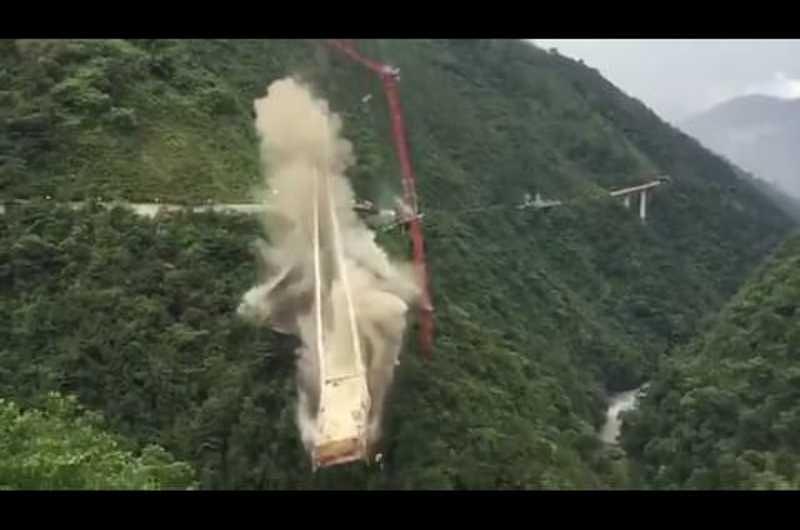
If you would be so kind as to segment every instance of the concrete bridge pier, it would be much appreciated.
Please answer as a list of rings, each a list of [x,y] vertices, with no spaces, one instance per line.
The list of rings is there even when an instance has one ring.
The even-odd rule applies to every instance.
[[[647,190],[642,190],[640,197],[640,218],[643,223],[646,221],[647,201]]]

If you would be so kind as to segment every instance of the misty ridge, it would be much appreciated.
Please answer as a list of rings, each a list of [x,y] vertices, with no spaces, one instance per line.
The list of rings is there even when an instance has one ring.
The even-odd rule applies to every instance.
[[[730,160],[758,178],[775,185],[784,192],[800,200],[800,102],[800,98],[788,99],[764,95],[749,95],[732,99],[693,116],[680,123],[679,127],[699,140],[707,147]]]

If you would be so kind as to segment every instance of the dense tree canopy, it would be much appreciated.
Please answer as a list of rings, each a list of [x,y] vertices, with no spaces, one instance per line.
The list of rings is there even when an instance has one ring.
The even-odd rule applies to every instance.
[[[103,430],[102,421],[96,414],[82,412],[73,397],[66,398],[56,394],[48,394],[41,409],[21,410],[15,403],[0,399],[0,489],[50,490],[57,489],[185,489],[193,486],[193,470],[188,464],[176,461],[158,445],[149,445],[142,450],[140,456],[135,456],[118,440]]]
[[[656,376],[650,393],[639,411],[631,415],[625,429],[624,445],[640,464],[645,485],[664,488],[793,489],[800,487],[800,439],[798,435],[800,424],[800,368],[796,365],[800,350],[800,236],[789,241],[761,268],[722,312],[713,327],[704,335],[666,361]]]

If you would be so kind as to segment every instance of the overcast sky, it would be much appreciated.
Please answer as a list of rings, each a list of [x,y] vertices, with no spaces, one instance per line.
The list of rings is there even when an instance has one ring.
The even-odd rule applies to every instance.
[[[692,114],[736,96],[755,93],[768,94],[783,97],[800,97],[800,40],[643,40],[603,39],[595,40],[559,39],[533,39],[536,44],[545,48],[556,47],[562,55],[582,59],[586,64],[599,70],[602,75],[628,94],[641,100],[666,120],[675,123]]]

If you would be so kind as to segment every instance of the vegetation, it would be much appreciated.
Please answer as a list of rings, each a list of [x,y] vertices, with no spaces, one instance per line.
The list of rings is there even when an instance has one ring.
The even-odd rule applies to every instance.
[[[371,41],[359,43],[364,52],[399,66],[414,163],[420,179],[438,331],[432,363],[421,361],[411,339],[402,358],[387,420],[384,466],[345,466],[311,474],[294,426],[293,340],[237,321],[234,311],[241,294],[253,284],[256,268],[248,247],[261,231],[257,220],[235,215],[178,214],[145,220],[124,209],[105,210],[93,204],[78,213],[37,199],[47,195],[60,199],[103,197],[188,202],[245,200],[260,178],[251,107],[272,80],[297,72],[309,80],[343,117],[359,161],[350,175],[359,194],[382,205],[399,190],[399,175],[379,82],[363,69],[308,41],[4,41],[0,46],[0,75],[9,80],[3,118],[0,192],[6,198],[34,198],[33,204],[9,207],[0,230],[0,395],[28,408],[52,390],[75,395],[85,407],[103,412],[110,429],[140,448],[155,443],[193,465],[203,488],[587,488],[624,485],[625,471],[596,440],[607,392],[635,387],[649,377],[665,353],[689,341],[793,225],[745,177],[582,65],[523,43],[511,41]],[[671,174],[675,183],[654,193],[647,226],[606,193],[608,188],[636,183],[652,172]],[[568,204],[548,211],[517,210],[524,192],[538,192]],[[398,232],[381,235],[381,243],[396,255],[407,255],[407,239]]]
[[[800,424],[800,406],[798,402],[800,375],[797,359],[800,345],[800,236],[787,242],[754,276],[725,308],[712,329],[664,362],[639,410],[626,419],[623,442],[625,447],[639,464],[643,485],[656,488],[725,489],[797,489],[800,485],[800,442],[797,435]]]
[[[171,489],[176,488],[183,489],[193,486],[193,470],[187,463],[177,462],[159,446],[151,445],[146,447],[140,456],[135,456],[116,439],[102,430],[102,422],[96,414],[84,414],[73,398],[65,398],[56,394],[48,394],[45,399],[44,409],[23,411],[13,403],[0,399],[0,489]]]

